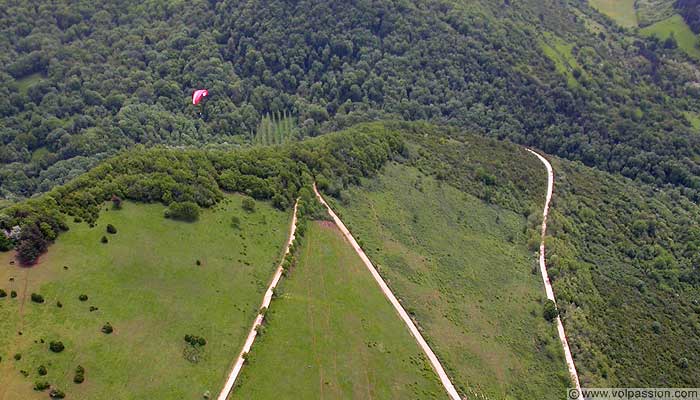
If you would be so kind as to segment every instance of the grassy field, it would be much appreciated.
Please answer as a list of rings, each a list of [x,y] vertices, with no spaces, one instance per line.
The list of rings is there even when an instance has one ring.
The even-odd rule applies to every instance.
[[[203,210],[198,222],[188,224],[163,218],[164,206],[126,203],[121,211],[103,211],[95,228],[72,223],[69,232],[62,234],[35,266],[23,269],[11,263],[11,253],[0,253],[0,289],[17,291],[17,298],[0,298],[0,400],[45,399],[47,394],[31,390],[35,381],[45,380],[66,393],[68,399],[200,399],[206,391],[217,392],[223,383],[230,363],[238,353],[286,239],[290,215],[258,202],[257,211],[249,214],[241,210],[241,196],[229,196],[213,210]],[[186,334],[202,335],[208,342],[197,352],[183,340]],[[74,371],[79,364],[85,368],[85,383],[73,384]],[[49,352],[48,342],[62,340],[66,349],[60,353]],[[29,299],[31,293],[42,294],[46,301],[39,305]],[[231,219],[235,214],[241,219],[240,230],[232,228]],[[108,336],[100,331],[107,321],[115,330]],[[104,233],[108,222],[118,228],[115,235]],[[45,365],[49,371],[45,377],[38,376],[37,367]],[[110,240],[106,245],[99,241],[103,234]],[[88,295],[87,301],[79,301],[80,294]],[[13,354],[21,354],[21,360],[15,362]]]
[[[698,42],[698,37],[693,33],[680,15],[673,15],[672,17],[658,22],[640,30],[641,33],[646,36],[655,36],[661,38],[662,40],[667,38],[673,33],[679,48],[695,59],[700,58],[700,49],[696,46]]]
[[[267,315],[268,321],[261,341],[253,346],[251,364],[244,368],[240,386],[234,390],[231,399],[442,399],[447,397],[423,354],[352,248],[334,225],[328,222],[317,222],[310,225],[301,250],[299,264],[283,282],[281,297],[273,302]]]
[[[686,118],[690,123],[692,127],[696,130],[700,130],[700,114],[699,114],[695,112],[684,112],[684,114]]]
[[[580,66],[573,54],[573,44],[567,42],[560,38],[548,33],[544,33],[545,41],[541,42],[541,47],[545,55],[553,61],[556,69],[560,74],[565,75],[570,86],[577,86],[578,82],[574,76],[573,71],[576,69],[581,70]]]
[[[343,193],[343,202],[335,206],[343,218],[409,312],[413,314],[460,391],[471,398],[502,399],[561,399],[569,382],[564,360],[554,327],[542,318],[542,301],[544,289],[536,268],[536,255],[527,249],[524,231],[527,222],[523,216],[485,203],[446,184],[421,174],[415,168],[391,164],[379,178],[364,182],[364,189],[355,188]]]
[[[635,7],[635,0],[589,0],[590,5],[595,8],[600,12],[608,16],[614,20],[620,25],[624,27],[634,27],[638,26],[638,22]]]

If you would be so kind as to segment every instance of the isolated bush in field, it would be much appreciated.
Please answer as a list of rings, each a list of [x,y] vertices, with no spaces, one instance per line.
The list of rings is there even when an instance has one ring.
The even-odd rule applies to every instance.
[[[44,365],[40,365],[37,370],[38,374],[41,376],[45,376],[47,373],[47,369]]]
[[[21,360],[22,356],[20,353],[17,353],[14,355],[14,359],[17,361]]]
[[[33,293],[31,295],[31,301],[37,303],[44,303],[44,298],[41,294]]]
[[[111,224],[107,224],[106,228],[106,232],[110,234],[116,234],[117,232],[116,228]]]
[[[82,295],[79,295],[79,300],[82,301],[86,301],[88,300],[88,296],[84,294],[80,294]]]
[[[104,324],[102,328],[101,329],[102,332],[106,334],[110,334],[113,332],[113,328],[111,324],[109,322],[105,324]]]
[[[62,391],[58,389],[52,389],[49,394],[50,398],[55,399],[61,399],[65,398],[65,393]]]
[[[84,382],[84,375],[85,371],[83,367],[79,365],[76,368],[76,369],[73,381],[77,384]]]
[[[205,346],[206,344],[206,340],[202,337],[194,335],[187,334],[184,338],[186,342],[190,344],[192,346]]]
[[[196,261],[196,265],[199,266],[201,265],[201,262],[198,258]]]
[[[59,353],[63,351],[65,348],[64,344],[60,341],[51,341],[49,345],[49,349],[53,352],[55,353]]]
[[[5,290],[1,289],[0,290],[0,298],[3,298],[7,296],[7,292]]]
[[[169,207],[165,211],[165,217],[189,222],[193,222],[197,220],[200,212],[199,207],[196,203],[187,201],[185,202],[175,202],[171,203]]]
[[[50,386],[50,384],[46,381],[36,381],[33,389],[36,391],[43,391],[49,388]]]
[[[56,305],[58,308],[62,308],[63,306],[61,302],[59,301],[57,301]]]
[[[16,298],[17,296],[17,292],[14,290],[12,290],[10,294],[11,299],[12,298]]]
[[[256,207],[255,202],[254,200],[246,197],[242,201],[242,209],[248,212],[254,212]]]
[[[100,240],[101,242],[101,243],[105,244],[108,243],[108,238],[106,236],[102,236]]]
[[[548,321],[550,322],[554,320],[559,314],[559,312],[554,301],[548,299],[545,303],[543,313],[544,318]]]

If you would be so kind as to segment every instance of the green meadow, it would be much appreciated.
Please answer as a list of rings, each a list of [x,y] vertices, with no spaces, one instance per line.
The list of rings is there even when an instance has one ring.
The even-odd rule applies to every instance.
[[[700,50],[698,47],[698,36],[693,33],[681,16],[677,14],[640,30],[641,33],[646,36],[655,36],[663,40],[673,35],[678,43],[678,47],[690,56],[694,58],[700,58]]]
[[[638,25],[637,14],[635,8],[635,0],[589,0],[589,3],[601,13],[607,15],[623,27],[637,27]]]
[[[244,367],[239,383],[232,393],[231,399],[444,399],[448,397],[421,350],[358,256],[336,227],[330,222],[315,222],[310,224],[303,241],[298,263],[282,282],[279,298],[273,300],[260,336],[251,350],[249,364]]]
[[[415,318],[460,392],[470,398],[509,399],[561,399],[569,383],[564,358],[554,327],[542,318],[543,285],[538,271],[536,254],[526,248],[526,220],[522,215],[490,205],[443,182],[424,175],[412,167],[391,163],[379,177],[364,181],[361,188],[353,188],[342,193],[342,201],[336,201],[336,209],[406,308]]]
[[[68,399],[201,399],[206,392],[217,393],[225,380],[230,364],[239,352],[286,239],[290,215],[272,208],[268,203],[257,202],[256,212],[248,213],[241,209],[242,196],[228,196],[213,209],[203,210],[197,222],[189,223],[164,219],[164,205],[124,203],[122,210],[105,209],[92,229],[84,223],[70,223],[70,231],[61,235],[36,265],[26,268],[13,264],[10,253],[0,253],[0,287],[9,294],[0,300],[0,400],[47,399],[48,393],[31,390],[36,381],[44,381],[65,392]],[[196,335],[206,339],[205,346],[193,346],[185,342],[184,335]],[[59,354],[49,351],[49,341],[61,341],[66,348]],[[73,381],[77,365],[84,367],[84,382],[77,384]],[[29,298],[32,293],[41,294],[45,301],[37,304]],[[108,323],[114,328],[111,334],[102,333],[102,327]],[[105,233],[107,224],[113,224],[117,234]],[[42,364],[48,373],[41,377],[37,371]],[[232,227],[233,216],[239,217],[239,228]],[[11,299],[10,291],[16,291],[17,297]],[[109,243],[100,242],[103,235]]]

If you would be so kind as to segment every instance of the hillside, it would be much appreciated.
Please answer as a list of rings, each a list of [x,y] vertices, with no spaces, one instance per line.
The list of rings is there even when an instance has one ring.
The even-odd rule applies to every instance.
[[[270,132],[267,116],[288,116],[294,138],[313,136],[359,121],[388,116],[408,120],[428,120],[543,149],[547,152],[652,184],[672,184],[684,187],[692,198],[700,186],[700,143],[682,111],[698,112],[695,66],[678,49],[666,48],[657,39],[629,39],[616,25],[583,3],[570,1],[424,0],[417,2],[366,0],[354,2],[306,0],[292,3],[277,0],[215,1],[131,0],[114,4],[62,0],[58,2],[10,3],[0,18],[3,33],[0,37],[0,115],[4,120],[0,132],[0,195],[20,199],[67,181],[123,148],[141,144],[232,146],[271,142],[259,132]],[[211,94],[202,107],[193,107],[188,100],[193,88],[207,87]]]
[[[24,271],[42,271],[43,261],[57,256],[64,240],[94,233],[85,223],[101,226],[105,219],[125,214],[99,211],[115,195],[134,202],[165,203],[172,212],[190,201],[202,208],[203,217],[227,205],[228,192],[240,192],[285,211],[300,196],[300,218],[311,219],[321,216],[310,187],[315,180],[353,232],[418,325],[461,393],[519,397],[558,398],[569,382],[553,326],[543,316],[544,291],[537,275],[536,256],[546,173],[537,159],[519,146],[424,123],[382,122],[358,125],[340,132],[278,146],[236,150],[150,149],[138,148],[106,161],[83,176],[44,195],[1,210],[0,227],[7,230],[18,224],[22,232],[14,244],[22,260],[38,264]],[[547,241],[548,266],[583,386],[691,386],[700,381],[697,356],[688,350],[700,345],[697,254],[700,238],[696,227],[700,211],[677,187],[663,190],[562,159],[552,158],[556,182]],[[287,325],[283,298],[280,309],[273,312],[268,337],[258,344],[262,359],[266,343],[289,333],[275,330]],[[102,248],[120,244],[121,231]],[[80,239],[80,246],[98,246],[94,241]],[[15,369],[3,355],[2,367]],[[304,274],[297,270],[288,284]],[[73,220],[85,220],[75,227]],[[9,296],[0,302],[14,302]]]
[[[0,300],[0,400],[48,398],[47,391],[31,390],[36,382],[47,382],[73,399],[118,398],[199,398],[207,391],[217,391],[232,359],[244,340],[249,322],[257,311],[257,304],[286,239],[289,215],[263,202],[256,203],[256,212],[247,212],[241,208],[243,195],[226,196],[216,208],[204,211],[197,222],[191,223],[164,219],[164,205],[127,203],[117,210],[106,206],[92,228],[85,223],[69,223],[70,231],[64,233],[33,268],[25,268],[12,261],[11,253],[0,253],[0,288],[10,295]],[[186,334],[206,339],[206,345],[191,346],[183,339]],[[74,384],[76,366],[83,367],[85,383]],[[50,352],[49,343],[59,340],[66,348],[59,353]],[[104,232],[108,224],[116,227],[116,234]],[[234,217],[240,221],[238,229],[230,224]],[[41,303],[34,300],[35,295],[41,295]],[[38,372],[42,365],[46,374]]]

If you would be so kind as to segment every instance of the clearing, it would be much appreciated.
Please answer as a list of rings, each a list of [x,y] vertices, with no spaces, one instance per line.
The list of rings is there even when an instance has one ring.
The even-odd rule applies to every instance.
[[[678,44],[678,47],[690,56],[697,59],[700,58],[700,50],[697,46],[698,41],[698,37],[694,34],[681,16],[677,14],[640,30],[640,33],[646,36],[655,36],[664,40],[673,34]]]
[[[406,309],[412,313],[460,392],[470,397],[485,395],[488,399],[518,398],[559,399],[570,384],[562,351],[553,326],[542,318],[543,287],[537,268],[537,258],[526,246],[526,220],[522,215],[490,205],[447,184],[424,175],[412,167],[391,163],[379,177],[363,182],[363,188],[354,188],[342,193],[343,201],[333,205],[378,268]]]
[[[45,399],[48,394],[31,390],[35,381],[44,380],[66,392],[67,398],[200,398],[207,390],[214,394],[223,383],[232,361],[239,352],[286,239],[291,215],[274,209],[267,203],[258,202],[254,213],[241,210],[242,196],[232,195],[212,209],[202,211],[198,222],[188,223],[164,219],[164,205],[124,203],[123,209],[102,212],[95,228],[71,222],[69,232],[63,233],[35,267],[23,268],[10,264],[11,253],[0,253],[0,288],[18,293],[17,298],[0,298],[0,400]],[[207,340],[206,346],[195,348],[183,341],[186,334],[201,336]],[[72,382],[77,365],[85,367],[85,382],[79,385]],[[60,353],[49,352],[48,342],[62,340],[66,349]],[[42,294],[46,301],[39,305],[29,299],[31,293]],[[111,335],[102,334],[101,329],[107,321],[115,328]],[[38,376],[37,367],[45,365],[49,373],[44,377]],[[116,226],[117,234],[105,233],[107,223]],[[240,229],[232,228],[232,216],[240,218]],[[106,245],[100,242],[102,235],[110,239]],[[12,359],[15,353],[23,355],[19,361]],[[78,299],[83,293],[89,297],[85,302]]]
[[[621,26],[630,28],[638,26],[637,12],[635,8],[635,0],[589,0],[589,4],[600,12],[610,17]]]
[[[234,389],[231,399],[443,399],[447,396],[422,352],[358,256],[332,222],[314,222],[309,225],[299,256],[298,264],[281,284],[281,296],[272,303],[262,335],[251,352],[251,362],[243,370],[239,386]]]

